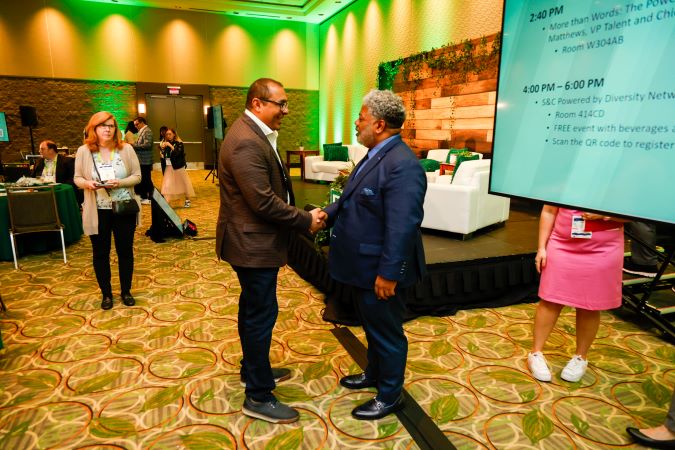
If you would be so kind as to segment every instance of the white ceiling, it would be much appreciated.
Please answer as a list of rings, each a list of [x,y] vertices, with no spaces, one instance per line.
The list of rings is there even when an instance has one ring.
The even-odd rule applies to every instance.
[[[290,20],[311,23],[320,23],[331,17],[356,0],[82,0],[109,4],[128,5],[203,12],[251,17],[274,20]]]

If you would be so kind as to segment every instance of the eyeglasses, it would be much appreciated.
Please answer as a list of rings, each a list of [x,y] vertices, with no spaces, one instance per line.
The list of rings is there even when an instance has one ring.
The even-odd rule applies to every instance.
[[[288,111],[288,101],[281,101],[281,102],[269,99],[264,98],[260,98],[258,99],[264,102],[267,102],[275,104],[280,107],[281,110],[285,110]]]
[[[100,127],[110,129],[115,129],[116,127],[116,125],[114,124],[101,124],[96,127]]]

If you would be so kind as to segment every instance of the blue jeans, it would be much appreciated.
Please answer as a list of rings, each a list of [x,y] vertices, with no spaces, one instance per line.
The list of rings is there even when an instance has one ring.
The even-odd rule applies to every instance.
[[[243,354],[241,376],[246,382],[245,392],[247,397],[256,401],[268,402],[275,398],[272,392],[275,386],[269,358],[272,336],[272,331],[278,315],[278,306],[276,294],[277,279],[279,268],[248,268],[232,266],[237,274],[242,291],[239,298],[238,328]]]

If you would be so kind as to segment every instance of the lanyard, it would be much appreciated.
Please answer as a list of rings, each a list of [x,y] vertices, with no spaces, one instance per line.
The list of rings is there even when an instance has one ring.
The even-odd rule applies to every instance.
[[[92,152],[93,157],[94,155],[95,163],[101,165],[105,164],[100,155],[100,150],[99,152],[93,153]],[[113,162],[115,157],[115,151],[113,148],[110,153],[110,164],[112,165]]]

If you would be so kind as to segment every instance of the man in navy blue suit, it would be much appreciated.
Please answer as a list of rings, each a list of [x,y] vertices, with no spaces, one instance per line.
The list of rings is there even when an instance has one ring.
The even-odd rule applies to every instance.
[[[403,330],[404,300],[400,289],[412,286],[426,272],[420,229],[423,216],[423,202],[426,190],[426,176],[416,156],[400,137],[400,131],[405,119],[405,108],[400,98],[390,91],[371,90],[364,98],[359,116],[355,123],[358,141],[369,149],[367,156],[355,167],[339,200],[325,208],[328,226],[333,226],[330,239],[329,272],[336,281],[358,288],[358,314],[366,334],[368,345],[368,365],[364,373],[343,377],[339,383],[350,389],[377,387],[377,396],[351,411],[355,418],[365,420],[379,419],[402,408],[402,391],[407,354],[407,340]]]

